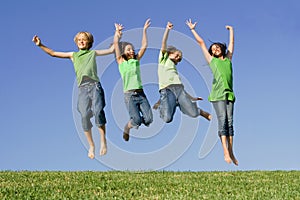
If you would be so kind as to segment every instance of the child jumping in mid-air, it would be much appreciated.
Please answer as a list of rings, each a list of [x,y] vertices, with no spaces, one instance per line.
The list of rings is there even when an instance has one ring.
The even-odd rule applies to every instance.
[[[168,22],[164,33],[162,43],[161,50],[159,56],[158,74],[159,84],[160,100],[154,105],[153,109],[159,108],[160,116],[164,122],[169,123],[172,121],[177,105],[183,113],[189,116],[194,118],[200,116],[204,117],[208,120],[211,120],[211,115],[208,113],[197,107],[195,100],[202,100],[202,97],[196,98],[192,97],[185,91],[176,67],[178,63],[182,60],[182,52],[176,48],[172,46],[167,46],[167,41],[169,32],[173,27],[172,23]]]
[[[99,130],[100,134],[100,141],[101,145],[99,154],[104,156],[107,152],[106,135],[106,119],[104,109],[105,106],[104,91],[101,85],[97,72],[96,56],[101,56],[113,53],[115,48],[112,45],[109,49],[99,50],[90,50],[93,44],[94,39],[92,34],[88,32],[80,32],[76,34],[74,39],[79,51],[77,52],[58,52],[51,49],[42,44],[41,40],[38,36],[34,36],[32,40],[39,47],[45,52],[51,56],[61,58],[66,58],[71,59],[74,65],[77,80],[78,88],[78,110],[81,115],[82,126],[89,145],[88,157],[92,159],[95,157],[95,147],[92,135],[92,125],[90,119],[91,117],[95,116],[95,123]]]
[[[119,42],[122,34],[123,26],[119,24],[115,24],[116,31],[114,38],[114,44],[116,59],[123,82],[123,86],[124,96],[126,106],[129,113],[130,118],[129,122],[125,125],[123,133],[123,139],[128,142],[129,138],[129,133],[131,128],[138,128],[142,123],[146,126],[149,126],[153,120],[153,116],[151,108],[143,89],[141,77],[140,66],[140,60],[144,54],[146,50],[147,46],[147,30],[150,25],[150,20],[148,19],[144,24],[142,41],[142,45],[137,55],[132,44],[128,42]]]
[[[214,78],[211,92],[209,96],[209,101],[211,101],[215,110],[218,120],[218,133],[220,137],[224,153],[224,158],[227,163],[231,163],[232,162],[236,165],[238,165],[238,161],[235,157],[233,151],[233,137],[234,133],[233,124],[233,112],[235,97],[233,90],[233,88],[232,61],[231,63],[234,47],[234,34],[232,26],[225,26],[229,31],[229,45],[227,50],[226,45],[222,43],[213,43],[208,50],[204,41],[198,34],[195,29],[197,23],[192,23],[191,19],[186,21],[187,26],[189,27],[196,40],[200,46],[203,52],[204,56],[212,71]]]

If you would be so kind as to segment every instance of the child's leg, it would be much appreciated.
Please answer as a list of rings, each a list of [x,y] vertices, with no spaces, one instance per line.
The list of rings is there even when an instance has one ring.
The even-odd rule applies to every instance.
[[[160,103],[159,107],[160,113],[160,118],[162,118],[164,122],[169,123],[173,120],[173,117],[175,113],[177,105],[176,101],[176,97],[172,91],[166,88],[167,89],[164,89],[160,90]]]
[[[106,134],[106,129],[105,125],[101,125],[103,126],[98,127],[100,135],[100,155],[105,155],[107,153],[107,149]]]
[[[134,127],[131,125],[131,121],[130,121],[127,123],[126,124],[124,128],[123,134],[123,138],[126,142],[127,140],[128,142],[129,138],[130,129]]]
[[[91,91],[92,95],[92,104],[91,106],[94,113],[95,119],[95,124],[99,127],[100,127],[106,124],[106,118],[104,110],[105,104],[106,106],[105,100],[104,91],[100,83],[97,83],[97,84],[93,86],[93,91]]]
[[[94,155],[95,150],[94,141],[93,141],[91,129],[87,131],[84,131],[86,137],[89,145],[88,157],[92,159],[94,159],[95,156]]]
[[[234,155],[233,150],[233,137],[234,133],[233,122],[233,118],[234,102],[228,101],[226,103],[227,121],[227,127],[229,136],[227,138],[228,145],[228,149],[232,162],[236,165],[238,165],[238,162]]]
[[[230,164],[231,163],[231,159],[230,154],[228,150],[228,143],[227,136],[223,135],[221,136],[220,137],[221,141],[224,154],[224,160],[228,163]]]
[[[107,152],[106,132],[106,128],[105,126],[106,122],[106,118],[104,110],[105,104],[104,91],[100,83],[95,83],[94,86],[92,94],[93,95],[92,102],[92,108],[94,112],[95,118],[95,124],[97,125],[100,135],[100,150],[99,154],[101,155],[105,155]]]
[[[224,158],[227,163],[231,163],[230,152],[229,154],[228,147],[228,140],[227,138],[229,133],[228,132],[227,116],[226,109],[226,101],[217,101],[212,103],[215,110],[217,116],[218,122],[218,133],[220,137],[224,154]]]
[[[139,103],[139,94],[135,92],[125,92],[124,95],[125,104],[129,114],[130,119],[128,123],[124,126],[123,137],[124,140],[127,141],[129,140],[129,133],[131,128],[137,128],[141,125],[142,121],[142,118],[140,114]]]
[[[159,108],[160,104],[160,98],[153,106],[152,108],[155,110],[157,110]]]
[[[209,122],[212,118],[211,114],[201,109],[200,110],[200,116],[201,116],[208,120]]]
[[[140,97],[138,96],[132,96],[129,101],[128,104],[128,110],[130,118],[130,122],[129,127],[132,128],[137,128],[141,125],[143,120],[141,115],[140,112],[140,103],[139,101]]]
[[[91,104],[91,99],[89,98],[87,86],[83,86],[85,87],[79,87],[78,90],[78,98],[77,109],[81,116],[82,127],[84,131],[86,130],[90,130],[86,132],[88,132],[91,130],[92,126],[92,124],[90,120],[93,116],[93,114],[90,106]]]
[[[142,117],[140,115],[139,109],[136,103],[136,102],[131,99],[129,102],[129,114],[130,118],[129,122],[125,125],[123,133],[123,139],[126,141],[130,140],[129,139],[129,133],[131,128],[137,128],[141,125],[142,121]]]
[[[183,90],[180,94],[178,98],[178,101],[181,112],[191,117],[195,118],[199,116],[201,116],[207,119],[207,120],[211,120],[211,116],[210,113],[204,111],[198,108],[196,102],[192,102],[190,98],[184,90],[182,89]]]
[[[238,161],[235,157],[233,151],[233,136],[228,136],[230,137],[227,137],[228,146],[228,150],[230,157],[232,161],[235,165],[238,165]]]
[[[90,107],[91,101],[88,94],[88,86],[78,87],[78,103],[77,107],[79,112],[81,115],[82,128],[83,128],[85,136],[86,136],[89,146],[89,148],[88,157],[92,159],[94,158],[94,148],[95,148],[92,136],[91,128],[92,130],[92,124],[90,121],[90,119],[93,115]]]
[[[147,98],[145,94],[141,94],[140,106],[140,110],[142,114],[143,120],[143,122],[145,126],[149,126],[153,121],[153,115],[151,107]]]

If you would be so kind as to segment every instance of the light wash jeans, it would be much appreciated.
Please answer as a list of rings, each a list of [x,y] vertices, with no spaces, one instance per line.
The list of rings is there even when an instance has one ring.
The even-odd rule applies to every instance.
[[[223,101],[218,101],[212,102],[214,108],[217,116],[218,122],[218,132],[219,136],[232,136],[234,135],[233,122],[233,118],[234,102],[225,100]]]
[[[153,122],[153,115],[152,110],[146,96],[143,92],[139,92],[129,91],[124,93],[124,98],[127,110],[128,110],[130,118],[131,125],[135,128],[137,129],[141,124],[145,124],[143,125],[148,126]]]
[[[172,121],[176,110],[177,105],[183,113],[189,116],[194,118],[199,116],[200,114],[200,110],[197,106],[196,102],[192,102],[190,98],[187,95],[184,89],[183,85],[171,85],[166,88],[161,89],[160,92],[160,104],[159,108],[160,112],[160,116],[163,120],[164,122],[169,123]]]
[[[77,106],[78,110],[81,115],[82,125],[83,130],[86,131],[90,130],[92,128],[92,124],[90,120],[94,115],[95,117],[95,123],[97,127],[99,127],[105,124],[106,124],[106,119],[104,110],[105,104],[104,91],[100,83],[98,82],[95,82],[91,83],[86,83],[78,87],[78,102]]]

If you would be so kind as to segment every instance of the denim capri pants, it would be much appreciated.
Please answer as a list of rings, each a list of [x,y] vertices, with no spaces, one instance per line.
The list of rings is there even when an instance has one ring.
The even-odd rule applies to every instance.
[[[143,125],[148,126],[153,122],[153,115],[152,110],[145,94],[142,89],[137,89],[139,90],[134,90],[126,91],[124,94],[124,98],[127,110],[128,110],[130,118],[131,125],[135,128],[137,129],[141,124],[145,124]]]
[[[218,122],[218,135],[221,136],[232,136],[234,135],[233,122],[233,118],[234,102],[226,100],[221,100],[223,101],[216,101],[212,102],[214,108],[217,116]]]
[[[78,91],[78,101],[77,108],[79,112],[81,115],[82,127],[84,131],[89,131],[93,126],[90,120],[94,115],[95,117],[95,123],[97,127],[99,127],[106,124],[106,119],[104,110],[105,104],[104,91],[100,83],[101,82],[88,82],[79,86]]]
[[[186,93],[182,84],[174,84],[160,90],[160,104],[159,108],[160,112],[160,116],[163,120],[164,122],[169,123],[173,120],[173,117],[175,113],[177,105],[180,108],[181,112],[191,117],[195,118],[199,116],[200,114],[200,110],[197,106],[196,102],[192,102],[191,100]]]

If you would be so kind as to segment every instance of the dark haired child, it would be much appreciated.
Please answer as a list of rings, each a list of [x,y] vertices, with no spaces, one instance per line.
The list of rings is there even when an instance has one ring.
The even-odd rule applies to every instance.
[[[202,50],[205,58],[211,69],[214,77],[211,92],[209,96],[209,101],[212,102],[214,108],[217,116],[218,122],[218,134],[221,140],[222,145],[224,153],[224,158],[227,163],[233,162],[237,166],[239,161],[235,158],[233,150],[233,138],[234,134],[233,123],[233,114],[235,98],[233,88],[232,61],[231,63],[234,47],[234,32],[232,26],[225,26],[229,31],[229,43],[228,50],[226,49],[226,45],[221,43],[213,43],[208,50],[204,41],[195,30],[196,24],[198,23],[192,23],[191,18],[185,22],[190,29],[195,38]]]
[[[129,138],[130,128],[137,128],[142,124],[149,126],[153,120],[153,116],[151,108],[147,98],[144,92],[142,84],[140,68],[140,60],[144,54],[146,50],[148,42],[147,41],[147,30],[150,25],[150,20],[148,19],[145,23],[143,29],[142,45],[137,55],[134,48],[132,44],[128,42],[119,42],[122,34],[123,26],[119,24],[115,24],[116,31],[114,37],[114,43],[116,59],[123,82],[124,99],[125,101],[126,107],[129,113],[130,120],[126,124],[124,128],[123,135],[123,139],[128,142]]]

